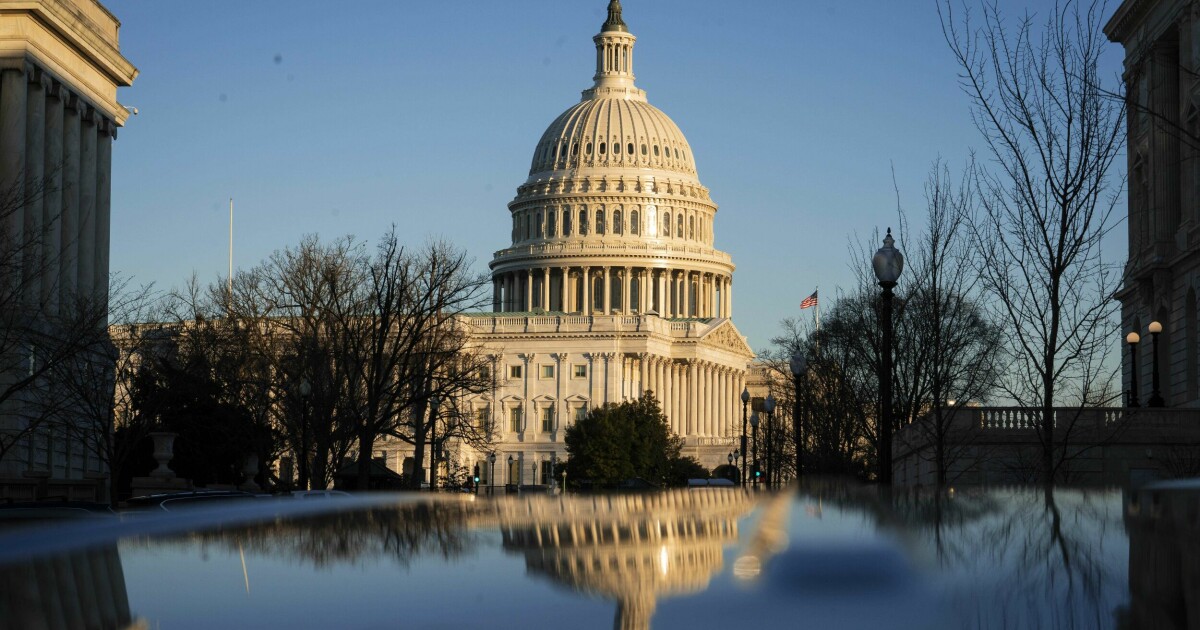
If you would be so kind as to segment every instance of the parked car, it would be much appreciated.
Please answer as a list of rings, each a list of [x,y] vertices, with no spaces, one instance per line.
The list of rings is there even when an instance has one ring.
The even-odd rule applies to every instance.
[[[0,502],[0,527],[4,527],[50,521],[111,517],[115,514],[107,503],[71,501],[59,500],[61,501],[9,502]]]
[[[296,499],[318,499],[341,498],[350,497],[351,495],[345,491],[335,490],[297,490],[291,492],[291,496]]]

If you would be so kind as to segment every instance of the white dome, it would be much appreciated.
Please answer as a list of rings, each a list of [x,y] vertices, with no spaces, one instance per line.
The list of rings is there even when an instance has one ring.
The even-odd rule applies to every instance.
[[[535,150],[530,170],[531,180],[546,172],[567,169],[604,168],[644,168],[685,174],[695,177],[696,171],[689,145],[677,125],[663,112],[640,98],[606,97],[594,95],[590,89],[584,100],[568,109],[554,120],[543,134]]]

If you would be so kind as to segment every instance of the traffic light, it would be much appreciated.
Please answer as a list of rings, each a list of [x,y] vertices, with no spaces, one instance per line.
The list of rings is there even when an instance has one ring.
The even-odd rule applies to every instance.
[[[479,464],[475,464],[473,474],[473,482],[477,485],[480,481],[480,471]]]
[[[756,480],[761,477],[761,471],[758,463],[753,464],[753,476]]]

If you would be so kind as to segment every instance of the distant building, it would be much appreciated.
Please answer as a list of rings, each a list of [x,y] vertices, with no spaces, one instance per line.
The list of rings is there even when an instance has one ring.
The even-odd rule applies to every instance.
[[[23,295],[0,306],[41,317],[55,312],[81,294],[105,304],[108,284],[112,141],[130,113],[117,102],[117,88],[130,85],[138,72],[119,52],[119,21],[95,0],[0,1],[0,186],[9,209],[0,226],[4,246],[34,253],[20,264]],[[73,498],[94,498],[98,480],[108,475],[103,463],[92,457],[61,428],[45,428],[22,437],[0,460],[0,497],[29,497],[48,494]],[[0,409],[0,431],[9,436],[20,435],[28,425],[20,398],[10,398]],[[2,363],[9,368],[0,377],[8,382],[21,377],[11,366],[39,360],[39,356],[8,358]]]
[[[1164,326],[1159,338],[1160,393],[1168,407],[1200,407],[1200,371],[1198,365],[1197,297],[1200,292],[1200,66],[1200,3],[1193,0],[1124,0],[1104,28],[1107,37],[1125,47],[1124,77],[1128,96],[1128,256],[1121,288],[1116,295],[1121,304],[1122,331],[1140,333],[1137,381],[1141,404],[1145,405],[1152,392],[1153,350],[1148,325],[1155,320]],[[1122,348],[1124,390],[1131,387],[1132,362],[1128,348]]]
[[[536,144],[529,175],[508,206],[512,221],[511,245],[493,255],[493,312],[470,317],[474,338],[489,351],[497,389],[468,403],[476,419],[494,422],[498,430],[496,483],[548,484],[554,460],[565,458],[564,429],[594,407],[655,393],[675,432],[686,440],[685,452],[711,467],[722,464],[740,432],[740,398],[753,352],[732,321],[734,265],[729,255],[715,248],[715,204],[697,177],[695,157],[683,133],[667,115],[647,102],[646,93],[634,85],[633,56],[634,37],[623,20],[620,3],[613,0],[600,33],[593,38],[598,52],[593,87],[551,123]],[[412,446],[395,442],[378,446],[376,454],[403,472]],[[469,468],[487,453],[453,452],[458,463]]]

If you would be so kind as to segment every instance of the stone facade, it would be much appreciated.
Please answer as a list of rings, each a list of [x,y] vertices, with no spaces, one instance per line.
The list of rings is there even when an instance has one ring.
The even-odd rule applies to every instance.
[[[1124,77],[1128,96],[1128,255],[1122,287],[1115,297],[1120,301],[1123,331],[1140,333],[1143,342],[1138,344],[1137,381],[1141,404],[1145,405],[1152,392],[1153,344],[1147,328],[1151,321],[1161,322],[1158,359],[1161,395],[1168,407],[1200,407],[1200,372],[1198,366],[1197,298],[1200,287],[1200,73],[1200,2],[1189,0],[1125,0],[1105,27],[1106,36],[1125,47]],[[1124,389],[1128,391],[1132,382],[1132,360],[1127,346],[1122,351]]]
[[[508,206],[512,221],[511,244],[492,257],[493,312],[470,317],[474,338],[491,357],[497,391],[466,403],[477,418],[494,422],[498,430],[496,484],[548,484],[554,460],[565,457],[563,430],[588,409],[654,392],[675,431],[686,440],[685,452],[711,468],[724,463],[740,432],[740,396],[753,352],[731,321],[734,266],[729,255],[714,248],[716,205],[697,177],[694,157],[685,137],[671,119],[647,102],[646,93],[635,86],[631,52],[636,40],[622,20],[620,3],[613,1],[601,32],[593,38],[597,50],[594,84],[577,103],[555,119],[537,142],[528,177]],[[406,444],[383,444],[376,450],[394,470],[405,470]],[[457,464],[470,468],[487,454],[450,447]]]
[[[23,2],[4,2],[0,17],[0,189],[23,203],[23,210],[5,216],[1,228],[6,243],[32,253],[22,264],[24,294],[19,305],[7,304],[3,307],[26,309],[37,317],[50,316],[79,296],[105,301],[108,287],[112,141],[130,113],[116,101],[118,87],[131,85],[138,72],[119,52],[119,21],[95,0],[31,0]],[[0,464],[0,496],[31,498],[36,494],[92,498],[96,482],[86,479],[106,476],[104,465],[66,437],[66,431],[47,430],[22,441]],[[18,407],[22,402],[11,398],[0,411],[0,431],[21,431],[25,425]]]

